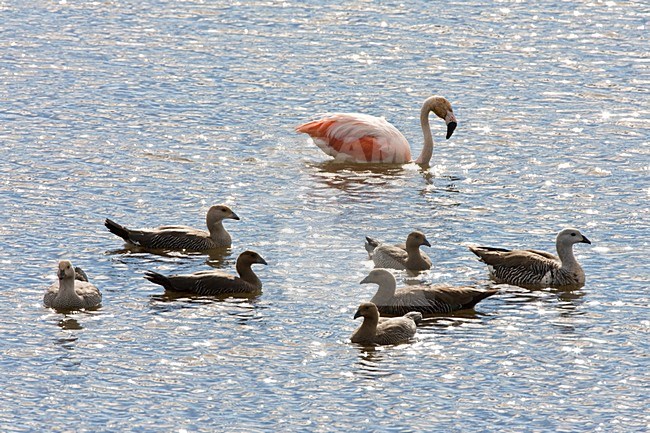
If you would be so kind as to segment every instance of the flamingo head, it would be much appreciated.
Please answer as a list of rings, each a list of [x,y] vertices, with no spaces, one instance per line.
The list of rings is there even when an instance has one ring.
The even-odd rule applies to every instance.
[[[429,110],[434,112],[435,115],[444,120],[447,126],[447,130],[446,139],[449,139],[452,135],[457,126],[457,122],[450,102],[445,98],[441,96],[432,96],[425,101],[425,103],[429,108]]]

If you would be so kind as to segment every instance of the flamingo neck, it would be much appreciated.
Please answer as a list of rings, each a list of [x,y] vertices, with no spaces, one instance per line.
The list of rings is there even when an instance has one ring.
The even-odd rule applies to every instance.
[[[421,126],[423,134],[424,142],[422,150],[419,156],[414,162],[418,164],[428,165],[431,159],[433,152],[433,140],[429,120],[429,114],[431,110],[428,104],[426,102],[422,107],[420,117]]]

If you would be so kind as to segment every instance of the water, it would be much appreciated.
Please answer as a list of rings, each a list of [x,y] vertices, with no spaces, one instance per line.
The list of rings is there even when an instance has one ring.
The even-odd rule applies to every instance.
[[[4,174],[0,189],[0,313],[2,386],[1,431],[418,431],[646,431],[648,427],[648,281],[648,132],[650,128],[648,33],[650,10],[645,2],[545,2],[541,3],[399,2],[238,2],[216,5],[199,2],[64,2],[0,3],[0,166]],[[465,247],[474,244],[552,249],[555,233],[565,226],[578,226],[593,243],[574,248],[588,276],[585,288],[571,292],[522,290],[509,286],[471,311],[427,322],[413,344],[365,350],[345,341],[359,323],[351,320],[357,305],[372,296],[375,288],[357,284],[371,268],[363,247],[364,235],[397,242],[415,227],[424,231],[434,246],[428,251],[436,266],[423,280],[488,286],[485,269]],[[122,254],[122,242],[102,227],[106,216],[135,228],[179,223],[201,227],[209,205],[227,202],[243,220],[225,222],[234,239],[232,255],[208,264],[232,270],[237,253],[250,247],[270,262],[258,272],[265,285],[263,295],[251,300],[170,299],[142,277],[144,271],[187,272],[208,269],[205,256]],[[436,92],[450,99],[460,124],[451,140],[444,141],[444,124],[434,122],[435,149],[431,168],[338,166],[292,127],[322,111],[356,111],[385,116],[409,137],[416,156],[422,144],[418,123],[420,101]],[[54,281],[57,261],[63,257],[84,268],[105,295],[102,309],[65,316],[41,307],[43,290]]]

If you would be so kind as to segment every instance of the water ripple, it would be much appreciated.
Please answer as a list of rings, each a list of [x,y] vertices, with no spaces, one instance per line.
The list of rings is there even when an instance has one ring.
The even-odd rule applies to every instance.
[[[647,7],[643,2],[479,3],[314,2],[121,2],[82,3],[63,1],[0,5],[3,14],[0,65],[0,168],[0,261],[4,266],[0,303],[4,382],[0,421],[2,432],[67,431],[73,418],[78,431],[522,431],[643,431],[647,424],[647,308],[648,152]],[[465,248],[474,244],[553,250],[555,232],[567,225],[580,227],[594,243],[574,249],[587,274],[587,285],[575,291],[529,291],[502,285],[498,294],[469,311],[425,320],[412,344],[364,349],[346,340],[358,324],[351,315],[375,290],[357,284],[372,267],[362,246],[366,235],[397,241],[415,227],[424,231],[432,242],[433,271],[420,276],[426,282],[491,286],[485,268]],[[443,140],[443,123],[432,124],[436,143],[431,167],[336,164],[292,128],[320,112],[355,111],[384,116],[406,134],[416,155],[420,151],[419,104],[429,94],[442,94],[451,100],[460,125],[451,140]],[[202,227],[207,207],[221,202],[230,204],[243,220],[229,226],[234,246],[222,255],[152,254],[129,250],[101,225],[107,216],[138,228],[177,223]],[[173,297],[141,278],[146,269],[180,273],[216,268],[233,272],[236,255],[245,249],[258,250],[270,264],[259,272],[264,293],[252,299]],[[61,315],[42,308],[42,293],[55,279],[56,261],[65,257],[84,268],[105,296],[98,311]]]

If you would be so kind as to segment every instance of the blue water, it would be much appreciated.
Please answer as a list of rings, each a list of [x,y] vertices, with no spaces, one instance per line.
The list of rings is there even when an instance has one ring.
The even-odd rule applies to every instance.
[[[62,2],[0,3],[0,262],[1,387],[0,430],[8,432],[51,431],[272,431],[629,432],[649,430],[648,289],[650,78],[648,57],[650,10],[646,2],[437,2],[231,2]],[[414,228],[426,232],[434,267],[422,280],[489,287],[486,270],[465,247],[476,244],[553,250],[555,234],[563,227],[577,226],[594,244],[574,247],[588,278],[580,291],[530,291],[509,286],[471,311],[427,322],[412,344],[366,350],[349,343],[355,308],[374,294],[374,287],[358,284],[372,267],[363,248],[364,235],[398,243]],[[384,116],[407,136],[416,156],[420,152],[419,106],[431,94],[442,94],[452,102],[460,126],[447,142],[442,121],[433,123],[435,145],[431,168],[336,165],[293,127],[323,111],[352,111]],[[243,219],[225,222],[234,240],[231,255],[213,262],[202,256],[125,254],[120,240],[102,227],[106,216],[133,228],[175,223],[202,227],[208,206],[226,202]],[[172,299],[141,277],[146,269],[164,273],[193,272],[214,266],[233,271],[236,255],[245,249],[257,250],[270,264],[258,273],[264,284],[263,294],[253,299]],[[63,315],[42,307],[42,293],[55,279],[56,263],[63,257],[84,268],[105,296],[101,310]]]

